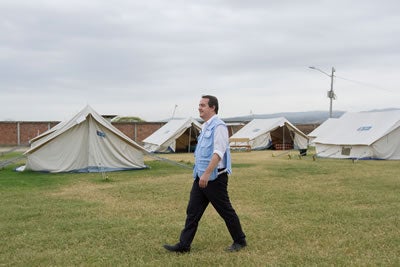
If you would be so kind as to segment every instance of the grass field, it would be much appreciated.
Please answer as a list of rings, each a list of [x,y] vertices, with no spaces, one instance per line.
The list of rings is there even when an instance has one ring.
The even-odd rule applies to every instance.
[[[108,180],[100,174],[51,174],[27,172],[19,173],[13,171],[16,165],[9,166],[0,171],[0,266],[238,266],[400,266],[400,161],[361,161],[318,159],[314,161],[311,155],[299,159],[294,151],[290,160],[288,155],[269,151],[232,153],[234,173],[230,176],[229,185],[231,200],[240,218],[248,240],[248,247],[236,253],[228,253],[223,250],[232,243],[223,221],[210,205],[202,219],[190,253],[182,255],[167,252],[161,247],[165,243],[176,243],[184,223],[186,206],[192,182],[190,170],[161,161],[157,161],[147,158],[145,163],[151,168],[146,170],[108,173]],[[193,160],[193,154],[175,154],[162,156],[191,166]]]

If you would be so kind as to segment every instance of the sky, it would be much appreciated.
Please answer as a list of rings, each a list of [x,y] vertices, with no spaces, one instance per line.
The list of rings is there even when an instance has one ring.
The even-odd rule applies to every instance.
[[[338,0],[334,1],[318,0],[248,0],[244,1],[232,0],[113,0],[1,0],[0,6],[0,120],[32,121],[67,120],[88,105],[103,115],[135,116],[147,121],[155,121],[173,117],[198,117],[198,104],[202,95],[211,94],[218,97],[220,105],[219,116],[223,118],[259,114],[321,110],[329,111],[330,100],[326,94],[331,88],[332,68],[334,68],[333,88],[336,98],[333,102],[333,110],[356,112],[375,109],[400,108],[400,3],[396,0]]]

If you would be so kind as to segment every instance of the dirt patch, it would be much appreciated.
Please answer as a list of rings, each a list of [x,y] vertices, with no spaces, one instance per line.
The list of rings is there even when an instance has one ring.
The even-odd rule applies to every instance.
[[[68,187],[63,188],[61,191],[52,193],[49,195],[52,197],[67,199],[81,200],[86,202],[99,203],[101,206],[102,214],[105,216],[110,216],[123,210],[128,209],[131,204],[123,199],[115,196],[111,195],[107,190],[114,186],[110,184],[94,184],[85,182],[81,182]]]
[[[63,188],[61,191],[49,194],[52,196],[73,199],[79,199],[87,201],[100,202],[111,201],[115,201],[113,197],[109,196],[104,190],[112,187],[112,185],[106,184],[99,184],[83,183],[79,183],[68,187]]]

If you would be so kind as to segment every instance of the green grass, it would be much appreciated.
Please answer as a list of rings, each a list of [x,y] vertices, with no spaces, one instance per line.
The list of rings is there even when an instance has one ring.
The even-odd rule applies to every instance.
[[[301,159],[296,156],[280,155],[273,157],[270,151],[232,153],[234,173],[230,176],[229,187],[231,200],[239,216],[248,239],[248,247],[237,253],[228,253],[223,250],[231,243],[230,237],[222,220],[210,205],[202,219],[190,254],[178,255],[164,251],[162,243],[176,243],[184,223],[186,206],[192,182],[190,170],[166,163],[147,159],[145,163],[151,167],[146,170],[109,173],[107,181],[99,174],[52,174],[28,172],[18,173],[13,171],[16,165],[9,166],[0,171],[0,266],[190,266],[382,266],[400,266],[400,165],[398,161],[359,161],[320,159],[314,161],[310,155]],[[162,155],[173,160],[190,164],[194,161],[191,154]]]

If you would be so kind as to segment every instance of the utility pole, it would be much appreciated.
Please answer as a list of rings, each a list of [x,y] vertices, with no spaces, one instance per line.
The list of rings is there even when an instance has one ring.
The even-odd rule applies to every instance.
[[[330,99],[330,105],[329,114],[329,118],[332,118],[332,105],[333,99],[336,99],[336,96],[333,90],[333,79],[335,70],[333,66],[332,69],[332,71],[330,76],[331,78],[331,87],[329,93],[328,91],[328,96]]]
[[[327,94],[328,98],[330,98],[330,99],[329,118],[332,118],[332,109],[333,99],[336,99],[336,95],[333,90],[333,84],[334,74],[335,70],[334,67],[332,67],[331,72],[331,74],[329,74],[322,70],[313,66],[311,66],[308,68],[316,70],[330,77],[331,78],[331,82],[330,89]]]

